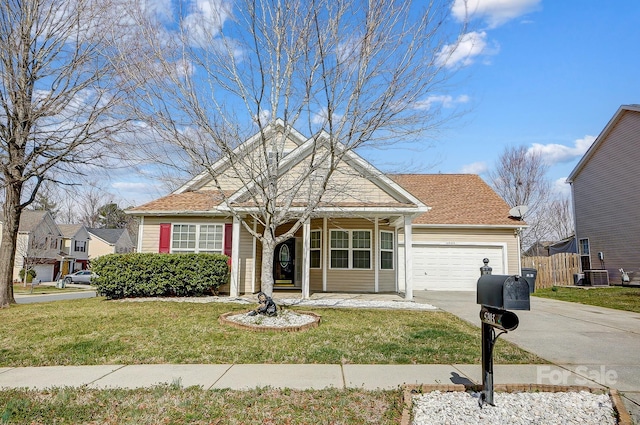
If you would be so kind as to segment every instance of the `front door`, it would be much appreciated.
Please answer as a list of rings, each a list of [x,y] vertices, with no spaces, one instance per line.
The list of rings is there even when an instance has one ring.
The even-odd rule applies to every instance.
[[[273,275],[274,273],[274,282],[276,286],[294,286],[295,270],[295,239],[292,238],[277,245],[275,249]]]

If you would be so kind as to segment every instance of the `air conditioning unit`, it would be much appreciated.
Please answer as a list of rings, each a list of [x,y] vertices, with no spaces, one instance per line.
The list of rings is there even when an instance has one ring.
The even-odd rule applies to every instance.
[[[584,270],[586,284],[592,286],[609,286],[609,279],[608,270]]]
[[[573,275],[573,279],[574,285],[579,286],[585,285],[585,277],[584,273],[574,273]]]

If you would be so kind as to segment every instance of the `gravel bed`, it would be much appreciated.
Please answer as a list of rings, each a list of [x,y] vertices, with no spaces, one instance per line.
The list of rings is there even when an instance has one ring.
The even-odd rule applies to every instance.
[[[250,316],[246,313],[226,316],[226,319],[230,321],[247,325],[283,328],[303,326],[310,323],[313,323],[316,319],[315,317],[305,314],[301,314],[286,310],[278,311],[277,317],[272,317],[261,315]]]
[[[545,392],[494,393],[495,406],[485,405],[480,409],[477,393],[435,391],[431,393],[413,396],[414,425],[467,425],[486,424],[505,425],[510,424],[519,425],[542,424],[615,425],[616,421],[612,402],[608,394],[594,394],[587,392],[559,392],[555,393]]]

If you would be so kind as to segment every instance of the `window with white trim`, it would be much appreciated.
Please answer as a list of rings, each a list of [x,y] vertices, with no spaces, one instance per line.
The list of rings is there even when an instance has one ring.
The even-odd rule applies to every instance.
[[[394,270],[394,232],[382,231],[380,233],[380,270]]]
[[[222,253],[223,247],[223,234],[224,228],[222,224],[173,224],[172,229],[172,237],[171,252]]]
[[[315,230],[310,232],[310,268],[317,269],[321,268],[321,230]]]
[[[330,267],[333,269],[371,269],[371,231],[365,230],[331,230],[330,235]]]

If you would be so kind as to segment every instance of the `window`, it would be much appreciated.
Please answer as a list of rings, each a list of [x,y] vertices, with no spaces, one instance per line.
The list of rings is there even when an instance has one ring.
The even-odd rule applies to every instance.
[[[371,231],[359,231],[331,230],[330,239],[330,264],[331,268],[340,269],[371,269]]]
[[[74,251],[77,252],[86,252],[86,241],[76,241],[78,240],[74,241]]]
[[[589,249],[589,240],[587,239],[580,239],[579,242],[580,250],[580,254],[583,255],[588,255],[590,254]]]
[[[321,230],[310,231],[310,268],[318,269],[321,268]]]
[[[222,224],[206,224],[201,225],[191,224],[174,224],[172,227],[172,242],[171,247],[172,252],[199,252],[222,253],[223,243],[223,228]]]
[[[382,231],[380,235],[380,270],[393,270],[394,266],[394,233],[392,232]]]

